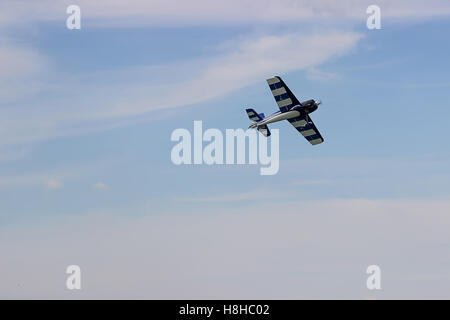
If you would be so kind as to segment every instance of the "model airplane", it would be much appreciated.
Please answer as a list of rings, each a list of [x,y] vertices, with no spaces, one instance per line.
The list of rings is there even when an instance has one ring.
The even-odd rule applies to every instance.
[[[267,125],[267,124],[277,122],[283,120],[288,120],[312,145],[321,144],[324,140],[311,119],[309,115],[317,109],[321,102],[311,99],[300,103],[299,101],[280,77],[277,76],[266,80],[278,105],[280,110],[267,117],[265,117],[263,113],[258,114],[254,109],[246,109],[246,111],[250,120],[254,121],[248,128],[255,128],[265,136],[267,137],[271,134]]]

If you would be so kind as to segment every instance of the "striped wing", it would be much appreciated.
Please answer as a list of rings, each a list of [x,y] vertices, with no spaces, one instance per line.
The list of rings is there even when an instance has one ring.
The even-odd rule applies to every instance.
[[[281,112],[285,112],[294,106],[300,105],[300,103],[293,93],[290,90],[284,82],[280,77],[277,76],[266,80],[271,90],[276,102],[278,105]]]
[[[324,140],[320,133],[312,121],[312,120],[308,115],[308,121],[304,117],[300,117],[289,119],[288,120],[312,145],[321,144]]]

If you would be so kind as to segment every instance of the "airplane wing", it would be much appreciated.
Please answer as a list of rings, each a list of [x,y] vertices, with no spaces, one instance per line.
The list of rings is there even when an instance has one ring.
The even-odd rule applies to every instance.
[[[305,117],[300,117],[289,119],[288,120],[312,145],[321,144],[324,140],[319,131],[318,131],[311,118],[310,119],[309,115],[307,120]]]
[[[284,82],[278,75],[274,77],[266,80],[278,105],[281,112],[285,112],[294,106],[300,105],[300,102],[290,90]]]

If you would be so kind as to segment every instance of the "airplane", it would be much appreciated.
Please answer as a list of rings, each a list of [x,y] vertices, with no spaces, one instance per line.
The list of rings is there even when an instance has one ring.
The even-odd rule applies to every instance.
[[[278,111],[269,116],[265,117],[263,112],[259,114],[253,109],[246,109],[247,115],[253,122],[249,127],[249,129],[255,128],[266,137],[271,135],[270,131],[267,124],[277,122],[283,120],[288,120],[313,146],[321,143],[325,140],[317,129],[309,115],[311,113],[315,111],[321,103],[321,101],[312,99],[302,102],[299,101],[279,76],[274,77],[266,80],[279,107],[280,111]]]

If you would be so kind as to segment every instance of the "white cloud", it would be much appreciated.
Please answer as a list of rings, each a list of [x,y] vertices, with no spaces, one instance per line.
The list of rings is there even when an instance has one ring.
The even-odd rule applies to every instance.
[[[308,69],[306,75],[309,80],[318,81],[327,81],[334,80],[338,79],[338,75],[336,73],[328,72],[323,71],[313,67]]]
[[[229,93],[240,88],[245,87],[274,75],[292,71],[306,69],[320,64],[332,57],[344,54],[355,47],[362,35],[351,32],[334,32],[307,35],[291,34],[263,36],[256,38],[244,39],[230,47],[225,44],[226,51],[204,61],[186,61],[180,65],[158,66],[158,73],[148,73],[150,67],[142,68],[141,73],[151,74],[149,83],[133,80],[126,87],[116,84],[103,84],[106,78],[91,77],[87,75],[78,88],[71,85],[71,91],[64,87],[57,94],[66,100],[58,100],[57,105],[39,102],[32,106],[27,107],[27,111],[10,108],[5,108],[0,111],[1,130],[6,134],[1,135],[0,145],[33,141],[83,132],[102,127],[120,124],[125,117],[132,117],[146,112],[203,102]],[[136,76],[136,68],[128,71],[121,70],[117,73],[111,72],[102,76],[110,79],[123,79],[128,73]],[[171,82],[158,85],[153,84],[166,74],[171,74]],[[280,50],[288,46],[290,50]]]
[[[130,0],[125,2],[120,0],[80,0],[76,3],[81,7],[82,17],[91,25],[108,26],[177,25],[200,25],[272,23],[293,23],[309,21],[333,21],[346,20],[363,21],[367,18],[366,9],[369,5],[373,4],[373,0],[344,0],[340,1],[328,0],[299,0],[295,1],[287,0],[274,1],[270,0],[232,0],[228,1],[214,0],[191,0],[187,1],[169,0]],[[9,23],[41,21],[61,21],[66,17],[65,8],[73,2],[69,0],[59,1],[46,0],[37,2],[10,0],[3,0],[1,8],[3,23]],[[419,0],[379,0],[375,3],[381,7],[382,17],[397,18],[445,16],[450,14],[450,3],[445,0],[431,0],[426,2]]]
[[[93,186],[95,189],[102,190],[108,190],[109,188],[110,187],[106,184],[102,182],[98,182],[93,185]]]
[[[33,152],[33,148],[27,145],[17,145],[15,146],[11,146],[8,148],[3,148],[1,149],[0,158],[0,163],[13,161],[17,161],[29,155]]]
[[[321,34],[299,33],[253,36],[223,47],[221,53],[202,61],[185,61],[179,64],[164,66],[141,66],[140,81],[132,80],[125,86],[121,83],[112,84],[105,79],[123,79],[123,75],[136,75],[136,69],[110,72],[103,78],[89,74],[83,75],[84,81],[69,80],[61,78],[37,50],[2,41],[0,47],[0,70],[17,79],[10,81],[0,78],[3,101],[11,101],[18,97],[28,96],[45,88],[48,96],[57,97],[49,100],[34,100],[32,105],[15,108],[7,106],[0,111],[0,146],[22,142],[35,141],[107,128],[142,120],[129,118],[146,112],[201,102],[223,95],[252,84],[272,75],[307,69],[310,79],[332,79],[336,75],[317,70],[318,66],[332,57],[346,53],[354,47],[362,35],[352,32],[327,31],[336,29],[337,22],[329,23],[327,18],[341,20],[364,21],[366,17],[365,9],[370,1],[287,1],[216,1],[196,0],[183,2],[175,1],[101,1],[82,1],[78,3],[82,10],[83,27],[105,26],[146,25],[203,25],[249,23],[323,23],[328,25]],[[53,2],[3,1],[0,6],[2,15],[10,18],[2,20],[2,39],[14,38],[8,26],[27,28],[32,33],[37,26],[33,22],[44,21],[63,21],[66,16],[65,9],[70,1]],[[449,2],[435,0],[432,4],[419,1],[379,1],[383,17],[421,17],[450,14]],[[168,74],[173,77],[171,83],[166,82],[159,86],[154,83]]]
[[[44,69],[45,59],[32,48],[21,47],[9,44],[1,40],[0,45],[0,76],[4,79],[12,80],[12,79],[31,76]]]
[[[302,186],[321,185],[326,185],[339,183],[339,180],[325,179],[315,179],[313,180],[294,181],[293,180],[292,185],[297,186]]]
[[[44,187],[48,189],[59,189],[63,187],[63,178],[67,177],[67,174],[55,175],[50,173],[48,174],[42,174],[30,173],[32,174],[9,175],[0,177],[0,188],[12,189],[21,188],[40,188]]]
[[[202,101],[224,94],[270,77],[277,74],[281,74],[291,71],[301,70],[319,65],[332,57],[346,53],[354,48],[357,42],[362,36],[356,33],[346,32],[333,32],[313,35],[290,34],[265,36],[249,41],[244,41],[233,51],[216,58],[214,62],[203,70],[193,81],[180,85],[181,97],[187,96],[190,101]]]
[[[54,179],[50,179],[46,181],[45,184],[48,189],[58,189],[62,188],[63,184],[60,180]]]
[[[121,115],[130,115],[160,109],[192,104],[209,100],[229,93],[238,89],[243,88],[277,74],[301,70],[316,66],[333,57],[347,53],[354,48],[362,35],[351,32],[331,32],[318,34],[302,35],[293,33],[289,34],[265,36],[243,40],[234,43],[232,49],[209,60],[201,66],[196,64],[191,72],[181,72],[184,74],[189,73],[195,76],[188,79],[181,78],[177,83],[177,76],[172,73],[174,84],[158,87],[151,91],[148,97],[142,100],[148,101],[145,105],[139,104],[125,104],[106,110],[104,116]],[[219,45],[219,47],[228,47],[228,45]],[[189,61],[186,65],[192,65]],[[283,48],[290,48],[284,51]]]
[[[293,194],[287,195],[286,192],[281,193],[271,189],[269,193],[267,189],[261,188],[262,189],[251,190],[243,192],[235,193],[231,193],[216,195],[199,196],[195,197],[195,196],[180,198],[174,198],[174,201],[188,202],[199,203],[227,203],[239,201],[254,202],[269,201],[285,199]],[[262,194],[264,195],[262,198]]]
[[[113,161],[101,161],[101,165],[96,163],[83,166],[67,166],[56,168],[51,170],[33,171],[17,173],[5,174],[0,175],[0,188],[14,189],[17,188],[40,188],[44,187],[50,189],[58,189],[63,187],[63,181],[71,181],[91,175],[96,172],[98,172],[99,167],[104,168],[116,162]]]
[[[16,100],[25,96],[29,96],[38,91],[42,85],[40,78],[45,70],[49,67],[49,63],[45,57],[35,49],[31,47],[21,46],[6,38],[0,34],[0,95],[2,98],[2,104]],[[0,28],[2,27],[0,23]]]
[[[324,298],[362,298],[369,294],[365,289],[366,269],[369,264],[379,264],[382,269],[384,290],[378,294],[383,298],[443,298],[448,296],[450,275],[448,252],[450,245],[448,233],[450,202],[425,200],[381,200],[349,199],[305,202],[252,202],[229,208],[183,210],[161,215],[150,208],[146,217],[120,218],[112,212],[57,219],[40,225],[3,228],[0,233],[0,251],[2,255],[2,271],[0,275],[0,298],[181,298],[188,299],[211,298],[221,299]],[[64,270],[70,264],[81,265],[83,290],[75,295],[64,287]]]
[[[32,173],[28,174],[6,175],[0,176],[0,188],[17,188],[43,186],[51,188],[51,184],[55,184],[54,181],[59,181],[54,178],[52,174],[39,174]]]

